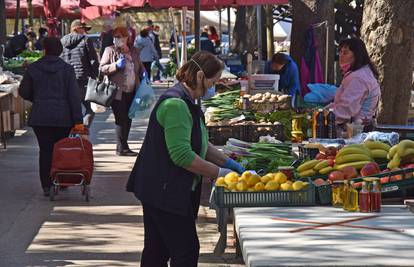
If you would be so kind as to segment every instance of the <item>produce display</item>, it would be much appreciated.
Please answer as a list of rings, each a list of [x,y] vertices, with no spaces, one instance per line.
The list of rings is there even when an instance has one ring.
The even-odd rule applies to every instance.
[[[36,51],[31,51],[33,52],[28,51],[24,51],[16,57],[12,59],[7,60],[4,67],[9,70],[13,70],[24,67],[25,64],[29,64],[34,62],[41,58],[43,56],[42,52]]]
[[[288,95],[284,95],[273,93],[268,92],[264,93],[258,93],[253,95],[245,94],[240,101],[241,103],[243,99],[247,99],[249,104],[248,105],[250,109],[256,112],[266,113],[275,111],[276,110],[285,110],[291,108],[291,97]]]
[[[214,184],[218,187],[224,187],[226,191],[239,192],[250,192],[273,191],[297,191],[306,189],[308,186],[308,182],[304,182],[299,180],[295,181],[290,181],[286,175],[282,172],[272,173],[268,173],[263,176],[253,173],[255,172],[245,171],[241,176],[234,172],[228,174],[224,177],[219,177]]]
[[[259,171],[262,172],[276,172],[280,166],[290,166],[295,159],[292,155],[292,146],[288,143],[266,143],[262,142],[254,143],[243,142],[243,141],[231,138],[224,147],[224,152],[237,159],[246,169]]]

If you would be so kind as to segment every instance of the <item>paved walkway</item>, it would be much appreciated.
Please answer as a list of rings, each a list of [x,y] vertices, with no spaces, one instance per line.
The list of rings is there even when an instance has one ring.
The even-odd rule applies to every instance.
[[[141,207],[133,195],[125,191],[126,180],[136,158],[115,157],[114,120],[111,112],[97,115],[91,130],[91,138],[94,145],[95,169],[92,184],[92,197],[89,204],[81,197],[79,188],[72,188],[58,195],[55,201],[51,202],[42,195],[38,173],[37,155],[38,151],[35,137],[30,128],[18,131],[17,136],[9,140],[8,149],[0,151],[0,267],[40,266],[138,266],[143,245],[143,228]],[[223,257],[215,257],[212,253],[218,236],[214,213],[206,207],[201,207],[198,226],[201,249],[199,266],[224,266],[239,267],[244,266],[243,261],[235,259],[234,248],[230,248]],[[130,137],[131,148],[137,151],[141,146],[146,130],[146,121],[135,120],[133,125]]]

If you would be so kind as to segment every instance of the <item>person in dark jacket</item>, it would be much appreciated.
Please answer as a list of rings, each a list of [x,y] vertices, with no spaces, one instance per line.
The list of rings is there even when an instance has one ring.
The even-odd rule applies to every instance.
[[[200,42],[200,50],[209,52],[214,54],[215,52],[215,48],[213,43],[210,39],[209,41],[208,33],[204,32],[201,33]]]
[[[38,38],[34,45],[34,48],[37,50],[43,50],[43,41],[47,36],[48,33],[46,28],[40,27],[38,33],[39,33],[39,37]]]
[[[145,234],[144,247],[141,260],[141,267],[167,266],[168,260],[172,266],[196,267],[198,262],[199,250],[199,240],[197,234],[195,220],[198,214],[201,192],[201,177],[214,178],[224,176],[233,171],[240,173],[244,171],[243,167],[238,163],[228,158],[208,142],[208,133],[205,125],[203,112],[195,100],[205,95],[208,89],[218,81],[224,68],[224,64],[212,54],[205,51],[200,51],[181,67],[176,77],[179,82],[163,94],[151,113],[147,132],[140,152],[127,184],[127,190],[133,193],[142,202]]]
[[[64,62],[59,56],[63,50],[62,45],[59,39],[52,37],[46,37],[43,42],[45,56],[36,62],[29,65],[21,83],[19,89],[20,96],[33,103],[32,110],[29,116],[28,125],[32,127],[37,138],[40,150],[39,153],[39,168],[41,184],[45,195],[48,196],[51,185],[50,173],[54,143],[68,136],[72,127],[83,128],[82,121],[81,102],[78,87],[74,70],[72,66]]]
[[[74,20],[71,25],[71,33],[63,37],[61,40],[63,47],[61,58],[74,67],[84,109],[83,116],[84,125],[89,128],[94,118],[94,112],[92,111],[90,102],[84,100],[85,98],[88,80],[90,77],[95,79],[98,75],[99,62],[97,54],[93,44],[92,40],[87,37],[86,32],[90,27],[79,21],[81,20]]]
[[[157,68],[157,72],[155,76],[153,77],[153,81],[160,81],[161,76],[160,78],[161,73],[164,73],[164,68],[160,62],[160,60],[162,57],[162,53],[159,36],[160,32],[160,26],[156,25],[155,24],[153,32],[154,36],[154,46],[157,52],[158,56],[158,60],[156,60],[155,60],[153,64],[155,64]]]
[[[28,44],[34,42],[36,38],[36,34],[34,32],[30,31],[29,32],[23,33],[15,36],[11,38],[5,47],[4,57],[8,58],[12,58],[15,57],[21,53],[26,49],[28,48]]]
[[[298,66],[295,62],[289,55],[280,52],[273,55],[271,60],[266,63],[265,68],[265,74],[280,74],[279,86],[279,90],[286,94],[290,94],[293,98],[296,94],[300,94],[300,86]]]
[[[113,45],[113,30],[111,24],[108,24],[111,22],[104,22],[103,31],[101,32],[100,39],[101,43],[100,48],[100,56],[102,59],[102,56],[106,48]]]

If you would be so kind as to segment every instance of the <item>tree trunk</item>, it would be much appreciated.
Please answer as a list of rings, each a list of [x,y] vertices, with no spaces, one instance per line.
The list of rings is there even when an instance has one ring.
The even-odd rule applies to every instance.
[[[237,53],[241,54],[245,51],[252,53],[257,49],[257,16],[255,7],[246,7],[242,6],[237,8],[235,26],[234,26],[232,42],[231,51]]]
[[[5,12],[5,0],[0,0],[0,45],[6,43],[6,37],[7,33]]]
[[[328,77],[324,77],[328,83],[333,83],[334,79],[334,57],[335,53],[334,38],[334,0],[290,0],[293,12],[293,17],[291,41],[291,48],[290,52],[295,61],[300,65],[300,60],[304,53],[304,46],[303,46],[305,34],[310,25],[322,22],[327,21],[329,26],[328,55]],[[326,65],[325,60],[326,56],[326,28],[323,26],[315,28],[316,38],[318,43],[318,47],[321,63],[325,74]]]
[[[378,122],[384,124],[406,124],[410,102],[411,92],[413,79],[414,59],[414,29],[413,27],[414,1],[388,0],[376,1],[378,0],[365,0],[362,28],[361,29],[362,38],[366,43],[371,59],[376,66],[379,72],[379,81],[382,93],[379,110]]]
[[[18,35],[19,29],[19,25],[20,9],[20,0],[16,0],[16,13],[14,29],[14,35]]]

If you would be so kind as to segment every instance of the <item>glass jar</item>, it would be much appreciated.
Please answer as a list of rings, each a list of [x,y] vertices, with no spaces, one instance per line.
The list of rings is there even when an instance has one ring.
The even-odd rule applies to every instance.
[[[335,207],[343,208],[344,202],[344,182],[342,181],[334,181],[332,185],[332,205]]]

